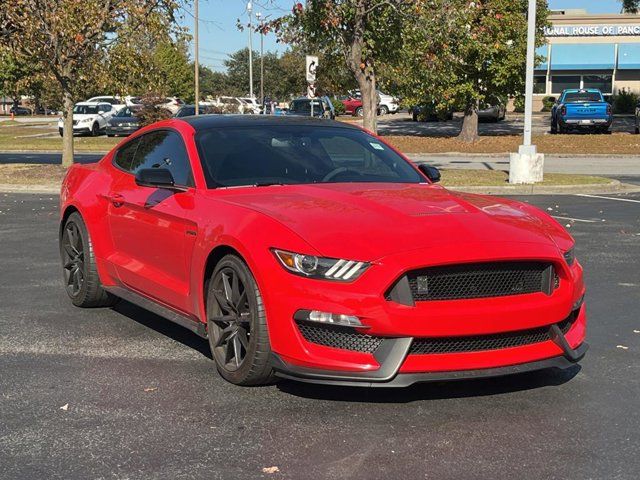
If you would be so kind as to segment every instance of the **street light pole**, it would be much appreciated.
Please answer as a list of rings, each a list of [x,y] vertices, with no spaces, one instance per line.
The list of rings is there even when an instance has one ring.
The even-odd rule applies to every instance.
[[[536,28],[536,18],[537,0],[528,0],[528,30],[526,60],[525,99],[525,110],[523,144],[519,148],[518,153],[511,153],[510,162],[509,183],[517,184],[542,182],[543,178],[544,155],[537,153],[536,145],[532,145],[532,124],[533,92]]]
[[[194,57],[195,73],[194,71],[195,79],[195,115],[199,115],[199,99],[200,95],[199,82],[199,0],[195,0],[194,7],[194,16],[195,20],[194,33],[195,40],[194,41],[195,52]]]
[[[260,102],[263,109],[264,107],[264,44],[264,34],[263,36],[264,21],[261,13],[257,13],[256,16],[260,23],[260,27],[259,31],[260,35]]]
[[[249,17],[249,81],[250,85],[249,94],[250,98],[254,98],[253,91],[253,75],[252,52],[252,3],[248,2],[247,6],[247,10]]]

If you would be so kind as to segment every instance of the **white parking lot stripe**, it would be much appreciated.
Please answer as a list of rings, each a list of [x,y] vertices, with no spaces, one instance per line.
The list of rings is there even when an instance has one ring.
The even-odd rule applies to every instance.
[[[569,217],[557,216],[556,217],[555,215],[551,217],[558,219],[574,221],[578,222],[591,223],[596,223],[596,221],[594,220],[581,219]]]
[[[610,197],[594,195],[584,194],[574,194],[577,196],[593,198],[606,199],[608,200],[619,201],[636,203],[640,203],[640,200],[629,199],[621,198]]]

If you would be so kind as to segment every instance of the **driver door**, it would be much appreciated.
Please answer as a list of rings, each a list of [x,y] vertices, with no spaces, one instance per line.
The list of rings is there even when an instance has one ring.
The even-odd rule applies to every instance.
[[[118,171],[109,196],[110,204],[108,208],[109,224],[115,252],[110,259],[121,282],[129,288],[179,310],[189,312],[190,272],[191,257],[196,238],[197,226],[193,219],[195,189],[179,192],[136,185],[134,173],[143,168],[165,168],[172,172],[176,185],[192,187],[193,183],[188,155],[180,134],[171,130],[156,130],[135,139],[135,152],[131,152],[133,145],[127,150],[128,143],[116,154],[115,161]]]

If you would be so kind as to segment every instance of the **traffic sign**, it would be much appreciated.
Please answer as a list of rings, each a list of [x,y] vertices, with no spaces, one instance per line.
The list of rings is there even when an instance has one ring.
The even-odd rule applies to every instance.
[[[318,57],[314,56],[306,55],[306,79],[308,83],[314,83],[316,80],[316,70],[318,66]]]

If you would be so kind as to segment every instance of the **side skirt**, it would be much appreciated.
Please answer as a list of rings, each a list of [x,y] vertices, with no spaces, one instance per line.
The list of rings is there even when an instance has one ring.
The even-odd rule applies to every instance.
[[[152,312],[193,332],[204,339],[208,338],[205,324],[186,315],[163,305],[155,301],[128,289],[116,286],[103,287],[108,291],[114,295]]]

